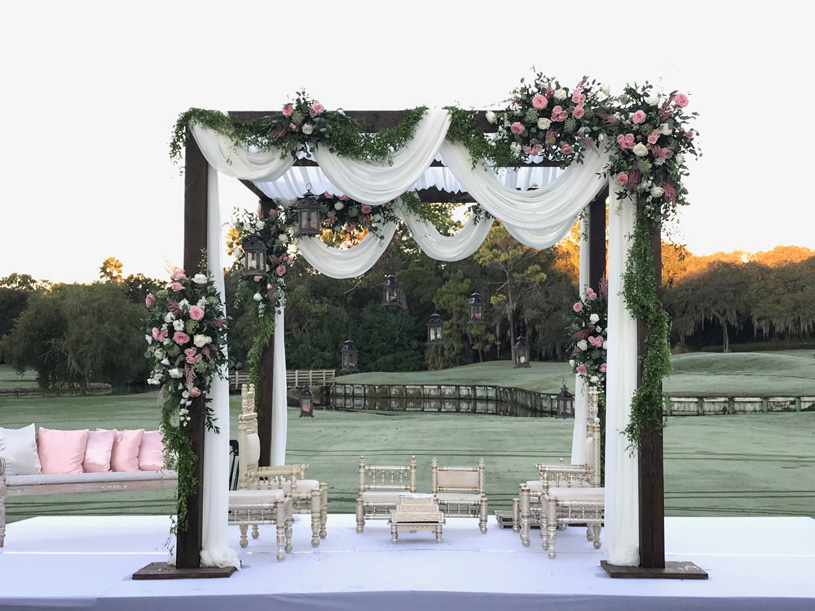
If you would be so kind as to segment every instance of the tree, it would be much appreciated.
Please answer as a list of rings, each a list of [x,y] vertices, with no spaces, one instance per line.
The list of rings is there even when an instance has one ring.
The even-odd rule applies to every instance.
[[[27,274],[21,274],[13,273],[8,276],[0,278],[0,287],[31,292],[45,290],[51,286],[50,282],[46,280],[37,280]]]
[[[765,337],[776,335],[791,337],[808,337],[815,329],[815,281],[815,257],[811,257],[803,261],[774,268],[763,265],[755,265],[756,282],[751,286],[750,299],[752,306],[752,320],[756,330],[760,329]]]
[[[123,279],[123,275],[122,271],[123,267],[123,263],[114,257],[109,257],[105,259],[100,267],[99,272],[100,280],[120,283]]]
[[[146,379],[148,362],[144,359],[143,305],[136,305],[128,300],[122,287],[107,283],[96,283],[91,285],[59,285],[47,293],[32,295],[27,308],[18,319],[13,329],[0,343],[0,349],[6,361],[20,372],[30,368],[37,371],[38,384],[44,389],[65,388],[76,388],[85,393],[93,382],[107,382],[117,390]]]

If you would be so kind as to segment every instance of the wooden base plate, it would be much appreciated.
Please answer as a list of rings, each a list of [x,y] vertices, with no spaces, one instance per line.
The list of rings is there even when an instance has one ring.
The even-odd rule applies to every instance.
[[[694,563],[687,561],[665,561],[665,568],[656,568],[636,567],[618,566],[610,564],[604,560],[600,564],[611,578],[644,579],[708,579],[708,574]]]
[[[180,569],[165,562],[154,562],[141,569],[132,575],[132,579],[137,580],[182,579],[229,578],[237,569],[234,567],[214,567],[198,568]]]

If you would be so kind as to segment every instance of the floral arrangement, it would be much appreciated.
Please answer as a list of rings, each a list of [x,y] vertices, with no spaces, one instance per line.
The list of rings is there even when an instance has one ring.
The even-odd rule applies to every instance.
[[[336,235],[344,235],[352,243],[356,243],[364,237],[369,231],[380,238],[383,224],[399,222],[399,218],[393,211],[390,203],[386,203],[380,206],[373,206],[356,201],[344,195],[336,196],[328,192],[315,196],[320,206],[321,216],[321,230],[330,231]]]
[[[687,123],[698,114],[685,112],[690,100],[685,94],[674,92],[664,97],[653,92],[653,87],[647,83],[642,88],[627,86],[619,99],[619,107],[614,113],[606,116],[606,120],[614,135],[617,145],[613,150],[607,173],[611,175],[619,197],[635,196],[640,209],[652,220],[662,220],[670,218],[678,206],[687,204],[686,197],[687,191],[681,184],[682,177],[688,174],[685,164],[688,155],[698,156],[694,141],[696,134]]]
[[[607,332],[608,286],[607,280],[602,278],[597,293],[591,288],[587,288],[584,297],[573,305],[574,316],[569,328],[571,355],[569,363],[575,373],[583,377],[589,386],[604,389],[607,364]]]
[[[526,84],[521,79],[521,85],[512,92],[508,109],[498,114],[487,112],[487,121],[498,124],[500,137],[508,143],[513,155],[525,161],[539,156],[558,162],[564,167],[582,159],[586,150],[596,148],[596,143],[604,139],[604,118],[609,112],[601,100],[608,97],[607,90],[600,92],[595,89],[595,82],[584,77],[572,91],[560,85],[557,80],[550,79],[538,73],[533,82]]]
[[[204,413],[207,429],[218,431],[206,397],[215,378],[222,377],[227,364],[226,347],[227,321],[221,298],[206,271],[205,256],[200,272],[189,278],[183,270],[176,270],[165,288],[147,295],[146,304],[148,311],[146,340],[148,345],[146,356],[153,366],[148,383],[159,386],[162,405],[161,429],[164,439],[168,462],[175,465],[179,473],[178,500],[178,524],[185,524],[187,497],[194,491],[197,484],[192,474],[196,457],[182,429],[191,421],[191,412],[197,410]]]

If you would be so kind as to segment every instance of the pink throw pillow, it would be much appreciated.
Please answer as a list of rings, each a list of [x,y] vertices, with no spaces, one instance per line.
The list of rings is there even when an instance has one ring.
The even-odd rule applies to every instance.
[[[165,469],[163,436],[159,430],[153,431],[145,431],[141,442],[138,460],[140,471],[156,471]]]
[[[99,430],[95,431],[89,431],[88,438],[83,465],[84,473],[111,472],[111,457],[116,431],[114,430]]]
[[[139,471],[139,462],[138,458],[141,441],[144,433],[144,429],[134,430],[116,431],[111,457],[111,470],[117,472]]]
[[[89,429],[68,431],[47,429],[40,427],[38,438],[38,451],[43,474],[56,474],[83,473],[83,464],[88,437]]]

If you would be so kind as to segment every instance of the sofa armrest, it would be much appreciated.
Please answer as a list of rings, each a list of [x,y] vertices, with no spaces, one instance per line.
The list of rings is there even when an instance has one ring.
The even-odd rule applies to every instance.
[[[0,457],[0,478],[5,478],[6,463],[4,458]]]

